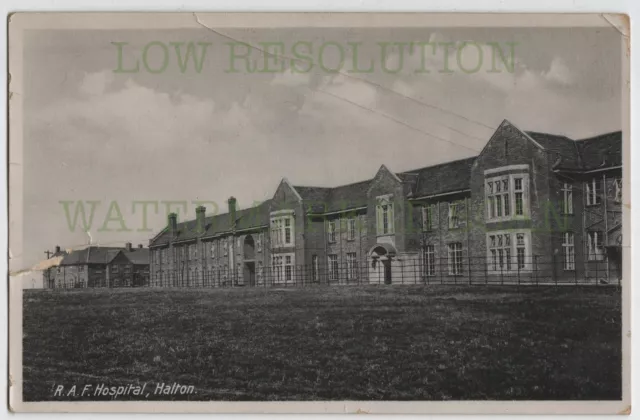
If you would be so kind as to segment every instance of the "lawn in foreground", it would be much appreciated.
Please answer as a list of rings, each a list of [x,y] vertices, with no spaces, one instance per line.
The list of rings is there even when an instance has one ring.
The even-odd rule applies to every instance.
[[[112,386],[145,383],[151,389],[162,382],[196,386],[194,396],[175,396],[171,399],[210,400],[298,400],[621,399],[621,290],[611,287],[560,288],[510,287],[431,287],[371,286],[279,290],[235,289],[27,290],[24,294],[23,363],[24,401],[83,399],[54,397],[53,389],[57,384],[83,386],[87,384]],[[148,399],[163,399],[152,394]],[[131,396],[118,399],[142,399]]]

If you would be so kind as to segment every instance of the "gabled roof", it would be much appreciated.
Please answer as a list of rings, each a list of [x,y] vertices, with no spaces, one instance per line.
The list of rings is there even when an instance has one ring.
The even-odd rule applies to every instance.
[[[148,248],[132,248],[131,252],[126,250],[121,251],[129,260],[132,264],[137,265],[148,265],[150,262],[150,252]]]
[[[617,131],[590,138],[579,140],[573,140],[565,136],[534,132],[525,132],[531,137],[537,141],[543,148],[556,154],[558,158],[554,165],[556,169],[584,171],[615,166],[620,166],[622,163],[622,131]]]
[[[125,248],[115,247],[89,246],[86,248],[77,250],[73,250],[63,257],[63,261],[59,265],[97,264],[104,264],[111,259],[114,258],[117,252]]]
[[[367,206],[367,192],[372,180],[365,180],[354,183],[335,187],[320,187],[294,186],[301,196],[306,210],[315,213],[326,213],[349,210]]]
[[[408,175],[413,175],[417,178],[411,195],[416,198],[464,190],[469,188],[471,169],[476,157],[472,157],[463,159],[434,165],[406,172],[400,177],[409,180]]]
[[[149,264],[149,248],[134,248],[130,251],[125,250],[127,248],[119,247],[90,246],[83,249],[73,250],[66,254],[58,265],[65,266],[72,265],[95,264],[107,264],[111,262],[121,253],[134,264]]]
[[[584,170],[591,170],[603,167],[622,166],[622,131],[616,131],[589,138],[583,139],[576,142],[582,158],[582,165]]]
[[[510,125],[538,147],[556,154],[558,158],[554,165],[556,169],[577,170],[588,170],[608,166],[620,165],[622,161],[621,150],[622,140],[620,131],[587,139],[575,141],[565,136],[521,130],[505,119],[493,136],[504,126]],[[418,198],[457,192],[469,189],[470,185],[471,170],[477,156],[438,164],[399,173],[389,172],[410,188],[410,197]],[[293,186],[284,177],[281,182],[286,183],[302,201],[306,211],[319,214],[352,210],[367,205],[367,192],[373,181],[372,179],[335,187]],[[231,220],[228,213],[205,217],[205,228],[199,230],[195,219],[178,224],[173,240],[179,241],[225,234],[232,230]],[[257,206],[236,212],[236,230],[244,230],[268,226],[270,199]],[[165,228],[150,241],[154,246],[169,243],[170,232]]]

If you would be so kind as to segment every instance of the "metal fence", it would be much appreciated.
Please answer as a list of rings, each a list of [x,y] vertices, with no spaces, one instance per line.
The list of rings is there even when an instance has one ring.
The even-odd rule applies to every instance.
[[[579,261],[566,261],[562,258],[536,256],[526,257],[522,255],[516,258],[490,259],[483,257],[443,258],[425,257],[406,260],[401,259],[341,262],[333,261],[323,264],[269,266],[256,268],[254,262],[246,263],[235,269],[211,267],[177,270],[156,271],[148,283],[152,287],[202,287],[206,288],[227,287],[281,287],[286,288],[323,286],[360,285],[465,285],[621,285],[621,266],[606,259]]]
[[[328,286],[371,285],[565,285],[621,285],[621,264],[605,258],[581,261],[552,256],[518,256],[514,258],[497,258],[458,256],[439,258],[424,255],[418,258],[365,261],[328,261],[323,264],[264,266],[255,261],[244,262],[234,269],[223,267],[187,267],[177,270],[153,270],[152,276],[136,276],[132,281],[100,280],[85,282],[72,281],[54,285],[48,288],[161,287],[198,288],[252,287],[269,288],[286,288]]]

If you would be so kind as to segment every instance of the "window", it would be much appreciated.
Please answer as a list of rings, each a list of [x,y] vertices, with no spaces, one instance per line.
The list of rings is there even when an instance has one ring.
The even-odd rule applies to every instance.
[[[334,281],[338,279],[338,263],[337,256],[338,255],[332,254],[328,256],[329,274],[329,281]]]
[[[490,271],[511,271],[511,236],[508,232],[507,234],[497,234],[489,236],[490,267]]]
[[[458,275],[462,274],[462,243],[450,243],[448,246],[448,271],[450,275]]]
[[[574,232],[565,232],[563,235],[563,250],[564,270],[570,271],[575,270],[575,259],[574,236]]]
[[[277,255],[272,257],[272,268],[273,282],[276,283],[280,283],[282,279],[282,275],[283,257],[279,255]]]
[[[525,263],[526,247],[525,238],[523,233],[516,233],[516,262],[518,270],[522,270],[525,269]]]
[[[336,242],[336,225],[337,223],[335,219],[328,221],[328,242]]]
[[[514,190],[515,212],[515,216],[524,216],[524,191],[523,178],[519,177],[514,177]],[[508,209],[508,204],[506,207],[505,216],[509,216]],[[509,198],[507,196],[506,201],[505,205],[509,202]]]
[[[226,238],[222,240],[221,245],[223,248],[223,252],[224,256],[227,256],[228,254],[227,240]]]
[[[378,197],[378,203],[376,209],[377,231],[377,235],[389,235],[394,233],[394,214],[393,203],[391,203],[389,196]]]
[[[562,214],[573,214],[573,190],[572,192],[573,186],[568,183],[563,183],[562,192]]]
[[[458,203],[449,203],[448,222],[449,229],[456,229],[460,227],[459,213],[460,204]]]
[[[210,250],[211,258],[214,259],[216,255],[216,242],[212,242],[210,246]]]
[[[82,265],[79,265],[81,266],[78,266],[78,271],[82,273],[83,271],[84,273],[84,268],[86,268]]]
[[[528,214],[528,200],[526,187],[529,179],[528,174],[509,174],[502,176],[489,178],[485,180],[485,196],[487,220],[509,220],[515,217],[522,217]]]
[[[317,283],[319,280],[318,260],[318,256],[313,254],[312,259],[312,281]]]
[[[588,260],[595,261],[599,261],[604,259],[603,238],[603,233],[600,231],[589,231],[587,240],[588,239],[587,243],[588,247]]]
[[[347,220],[347,240],[354,240],[356,235],[356,221],[355,217],[349,217]]]
[[[423,256],[424,272],[425,276],[435,276],[435,249],[434,245],[426,245],[423,251]]]
[[[487,235],[487,271],[491,273],[501,273],[527,271],[531,270],[530,257],[530,234],[528,231],[524,232],[509,232],[492,232]]]
[[[622,179],[617,177],[614,181],[614,202],[617,203],[621,203],[622,201]]]
[[[423,231],[431,231],[433,228],[433,224],[434,206],[432,205],[427,205],[422,207],[422,223]]]
[[[124,268],[124,274],[130,274],[131,270],[131,266],[129,265],[125,265]]]
[[[262,251],[262,248],[263,234],[261,233],[257,235],[256,244],[257,251],[260,252]]]
[[[114,265],[113,264],[111,272],[115,274],[119,272],[119,267],[118,265]]]
[[[293,259],[291,255],[286,255],[285,258],[285,282],[291,282],[293,279]]]
[[[281,247],[294,245],[294,237],[293,216],[290,214],[287,215],[274,217],[271,218],[271,239],[272,247],[276,248]]]
[[[274,283],[289,282],[293,281],[294,254],[280,254],[272,256],[272,267],[273,279]]]
[[[597,178],[593,178],[593,179],[585,183],[585,189],[586,205],[598,205],[601,201],[601,181]]]
[[[356,253],[354,252],[352,253],[348,253],[346,254],[347,260],[347,279],[349,280],[353,280],[357,278],[357,270]]]

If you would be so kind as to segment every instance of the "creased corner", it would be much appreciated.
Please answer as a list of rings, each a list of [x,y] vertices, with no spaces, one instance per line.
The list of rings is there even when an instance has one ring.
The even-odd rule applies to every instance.
[[[631,413],[631,405],[628,405],[626,408],[621,411],[616,414],[623,415],[630,415]]]

